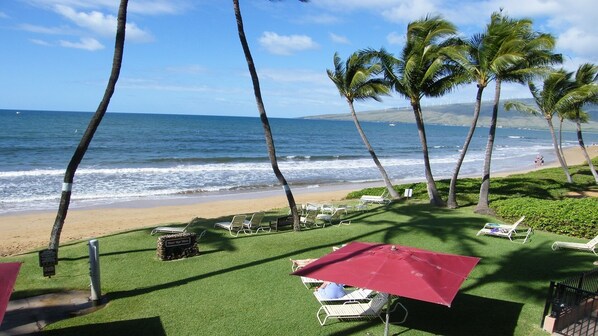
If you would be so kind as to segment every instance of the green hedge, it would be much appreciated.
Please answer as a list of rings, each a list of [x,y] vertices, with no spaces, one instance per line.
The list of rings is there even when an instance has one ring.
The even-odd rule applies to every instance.
[[[560,200],[546,200],[529,197],[520,197],[516,198],[493,201],[492,206],[498,216],[511,220],[515,220],[521,216],[526,215],[524,223],[532,228],[551,232],[561,234],[585,238],[594,238],[598,233],[598,198],[571,198]]]

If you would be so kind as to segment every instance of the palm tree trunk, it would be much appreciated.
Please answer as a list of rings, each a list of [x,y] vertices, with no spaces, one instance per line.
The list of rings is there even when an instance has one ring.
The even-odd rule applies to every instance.
[[[70,203],[73,182],[75,173],[87,150],[91,141],[107,110],[111,98],[115,90],[115,86],[119,76],[122,62],[124,47],[128,0],[121,0],[118,13],[114,53],[111,73],[103,98],[99,105],[79,143],[66,169],[63,184],[59,207],[52,230],[48,249],[57,251],[59,246],[61,233],[67,214]]]
[[[257,106],[264,131],[269,157],[273,171],[280,184],[283,186],[293,218],[294,226],[293,224],[294,231],[300,231],[300,222],[293,194],[286,180],[278,166],[274,143],[268,119],[262,97],[258,76],[249,47],[244,31],[242,17],[238,0],[233,0],[233,4],[240,41],[243,49],[251,77]]]
[[[453,209],[458,207],[456,199],[456,184],[458,177],[459,172],[469,146],[477,126],[477,120],[478,122],[481,106],[482,94],[485,87],[478,84],[478,88],[476,96],[476,100],[474,108],[474,112],[471,125],[467,135],[463,146],[457,162],[450,182],[448,199],[447,202],[447,207]]]
[[[564,162],[565,166],[568,166],[564,154],[562,146],[562,128],[564,120],[564,118],[563,117],[559,117],[559,152],[563,161],[563,164]]]
[[[568,170],[568,168],[564,160],[564,157],[559,149],[555,132],[551,117],[547,116],[546,118],[551,135],[556,156],[562,168],[567,179],[568,183],[573,183],[572,178]]]
[[[493,104],[493,109],[485,155],[483,171],[478,203],[474,211],[475,213],[489,214],[493,214],[493,212],[489,206],[489,196],[490,178],[491,162],[493,147],[496,131],[498,115],[498,109],[500,101],[501,79],[497,77],[496,81],[495,92],[495,96]]]
[[[392,184],[385,170],[381,164],[378,158],[368,140],[361,126],[354,109],[353,102],[348,99],[347,100],[350,107],[352,117],[359,134],[366,147],[372,158],[375,164],[378,168],[382,176],[390,196],[393,199],[399,198],[397,191],[393,188]]]
[[[418,133],[422,147],[422,150],[424,159],[425,175],[427,183],[427,189],[431,205],[438,206],[444,206],[444,203],[440,197],[438,192],[436,186],[432,173],[429,158],[427,142],[423,118],[419,101],[412,101],[412,107],[414,112],[416,123],[418,129]]]
[[[584,156],[588,164],[592,174],[594,176],[596,184],[598,184],[598,175],[590,157],[585,146],[582,135],[581,123],[579,117],[576,120],[577,130],[577,134],[578,142],[582,150]]]

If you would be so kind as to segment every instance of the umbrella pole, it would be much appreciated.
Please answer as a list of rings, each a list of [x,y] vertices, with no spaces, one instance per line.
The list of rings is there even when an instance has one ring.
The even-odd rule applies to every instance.
[[[386,336],[390,335],[389,334],[389,327],[390,321],[389,323],[390,317],[390,313],[391,299],[392,295],[390,293],[388,296],[387,303],[386,316],[386,320],[384,334]]]

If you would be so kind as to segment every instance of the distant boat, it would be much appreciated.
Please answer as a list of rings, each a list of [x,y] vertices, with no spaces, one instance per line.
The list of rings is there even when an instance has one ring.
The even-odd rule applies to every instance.
[[[20,115],[22,113],[20,111],[16,111],[16,115]]]
[[[393,123],[389,123],[389,126],[395,126],[397,125]]]

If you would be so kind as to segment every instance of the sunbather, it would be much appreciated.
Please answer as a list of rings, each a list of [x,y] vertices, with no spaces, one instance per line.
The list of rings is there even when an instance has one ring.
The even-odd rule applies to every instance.
[[[322,298],[327,299],[334,299],[342,297],[346,294],[345,290],[343,285],[332,282],[326,281],[319,286],[316,290]]]

